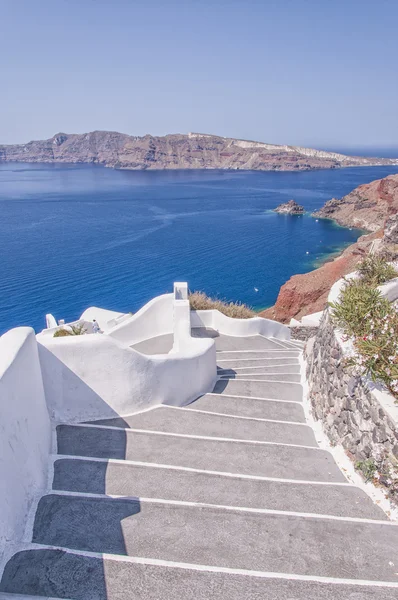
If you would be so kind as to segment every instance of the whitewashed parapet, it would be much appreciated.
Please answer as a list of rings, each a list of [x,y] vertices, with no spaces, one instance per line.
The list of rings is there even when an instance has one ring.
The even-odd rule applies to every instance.
[[[156,297],[143,306],[138,312],[108,330],[108,335],[126,346],[136,345],[141,341],[167,334],[173,332],[173,294],[165,294]]]
[[[57,338],[43,337],[39,338],[40,358],[47,401],[53,420],[65,422],[77,422],[91,419],[124,416],[161,404],[181,406],[189,402],[212,389],[216,379],[216,358],[214,341],[210,339],[193,339],[191,344],[180,351],[163,355],[144,355],[128,347],[110,336],[98,334]]]
[[[0,569],[6,558],[4,554],[6,546],[10,551],[10,543],[22,540],[27,516],[34,501],[43,494],[47,487],[48,465],[51,448],[51,424],[46,404],[40,367],[37,344],[34,329],[27,327],[21,327],[9,331],[0,337],[0,478],[2,489],[0,496]]]
[[[262,335],[266,337],[272,337],[282,340],[290,340],[290,330],[287,326],[272,320],[256,317],[245,319],[230,318],[217,310],[199,310],[195,311],[191,311],[191,325],[194,329],[203,327],[211,328],[222,334],[239,337]]]

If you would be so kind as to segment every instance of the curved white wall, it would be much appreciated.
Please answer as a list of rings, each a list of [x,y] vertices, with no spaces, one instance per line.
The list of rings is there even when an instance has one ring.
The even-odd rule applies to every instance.
[[[7,541],[14,542],[22,539],[27,515],[32,503],[47,487],[48,460],[51,449],[51,425],[45,399],[36,338],[33,328],[23,327],[9,331],[0,338],[0,479],[2,486],[0,497],[0,560]]]
[[[165,294],[154,298],[143,307],[136,313],[130,316],[115,326],[108,329],[107,334],[125,346],[130,346],[145,340],[172,332],[173,330],[173,304],[174,298],[173,294]]]
[[[107,335],[97,335],[58,338],[42,337],[38,338],[40,359],[47,402],[53,419],[57,421],[70,422],[127,415],[160,404],[183,405],[212,389],[216,379],[216,358],[214,341],[209,339],[191,339],[189,346],[184,344],[182,351],[163,355],[146,356],[129,348]]]
[[[289,340],[291,335],[288,327],[275,321],[259,317],[255,317],[247,319],[241,319],[231,318],[223,314],[217,310],[200,310],[196,311],[191,311],[191,327],[205,327],[212,328],[221,333],[227,335],[241,337],[247,336],[262,335],[266,337],[272,337],[282,340]]]

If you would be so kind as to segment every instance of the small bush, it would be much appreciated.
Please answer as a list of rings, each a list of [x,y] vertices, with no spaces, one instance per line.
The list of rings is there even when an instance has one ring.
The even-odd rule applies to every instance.
[[[87,332],[86,331],[84,324],[76,324],[78,325],[74,325],[68,326],[68,330],[63,327],[62,327],[55,332],[53,336],[54,337],[59,337],[74,336],[83,335]],[[70,326],[71,330],[70,332],[69,328]]]
[[[70,331],[63,328],[59,328],[61,329],[56,330],[54,334],[53,335],[54,338],[63,337],[65,337],[73,335]]]
[[[373,458],[362,461],[357,461],[355,464],[355,468],[360,471],[361,471],[366,481],[369,481],[373,479],[377,470],[377,466],[374,460],[372,459]]]
[[[354,365],[371,377],[374,382],[378,381],[382,381],[392,394],[398,396],[398,314],[392,306],[384,316],[377,315],[373,315],[368,318],[368,328],[370,332],[362,337],[358,336],[355,341],[355,346],[360,355],[350,360]]]
[[[239,302],[235,303],[231,302],[230,303],[217,299],[210,298],[203,292],[193,292],[189,294],[189,298],[191,310],[210,310],[214,309],[219,311],[229,317],[236,318],[243,318],[245,319],[254,317],[255,313],[251,308],[244,304]]]
[[[366,284],[370,286],[375,287],[384,283],[398,276],[398,273],[393,266],[384,259],[375,255],[370,255],[360,263],[358,267],[358,271],[360,275],[360,279]]]
[[[370,332],[370,323],[369,319],[370,315],[377,317],[383,317],[390,311],[391,306],[388,300],[382,297],[380,291],[367,285],[360,279],[350,280],[341,291],[339,301],[329,305],[332,309],[332,318],[335,324],[343,333],[349,337],[363,336]]]
[[[383,272],[390,279],[391,271],[380,267],[381,262],[367,263],[363,261],[360,279],[350,280],[342,290],[338,302],[331,304],[331,315],[334,323],[353,343],[356,353],[347,361],[348,365],[353,366],[359,375],[368,375],[374,382],[381,381],[393,395],[398,399],[398,313],[395,306],[382,296],[376,286],[380,284]]]

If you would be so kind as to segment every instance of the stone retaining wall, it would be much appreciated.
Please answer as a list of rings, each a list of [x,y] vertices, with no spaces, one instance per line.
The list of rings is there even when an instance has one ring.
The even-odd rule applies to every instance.
[[[318,327],[306,326],[290,326],[291,335],[291,339],[296,340],[302,341],[306,341],[310,338],[316,335],[317,331],[318,331]]]
[[[307,375],[310,399],[315,419],[322,421],[324,429],[333,444],[341,444],[350,454],[354,460],[361,461],[369,458],[378,461],[382,459],[394,462],[394,457],[398,459],[398,426],[385,411],[379,402],[366,386],[362,380],[353,373],[352,369],[344,365],[343,351],[335,335],[328,309],[326,309],[316,335],[307,342],[306,350],[307,364]]]

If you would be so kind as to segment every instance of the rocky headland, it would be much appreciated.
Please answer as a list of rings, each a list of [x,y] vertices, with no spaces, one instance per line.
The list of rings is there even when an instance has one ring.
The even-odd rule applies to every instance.
[[[277,300],[274,306],[260,313],[261,316],[289,324],[291,318],[300,319],[304,316],[324,309],[331,286],[340,278],[355,270],[356,265],[366,256],[371,248],[392,259],[397,259],[398,252],[398,174],[360,186],[340,200],[332,199],[313,215],[318,218],[330,218],[343,226],[361,228],[372,233],[361,236],[356,243],[348,247],[339,257],[308,273],[293,276],[281,287]]]
[[[288,202],[280,204],[277,208],[274,209],[274,212],[281,214],[296,215],[300,215],[304,214],[305,210],[303,206],[299,205],[296,201],[293,200],[289,200]]]
[[[95,131],[87,134],[74,134],[58,133],[48,140],[34,141],[24,144],[0,146],[0,161],[55,163],[92,163],[122,169],[230,169],[280,171],[296,171],[326,168],[337,168],[355,166],[388,165],[398,165],[398,159],[358,157],[294,146],[269,144],[260,142],[226,138],[214,135],[195,133],[160,136],[145,135],[141,137],[106,131]]]
[[[316,217],[332,219],[342,226],[358,228],[373,232],[383,228],[387,217],[398,212],[398,175],[392,175],[383,179],[374,181],[368,184],[361,185],[340,200],[334,199],[329,201],[318,211],[312,214]]]

